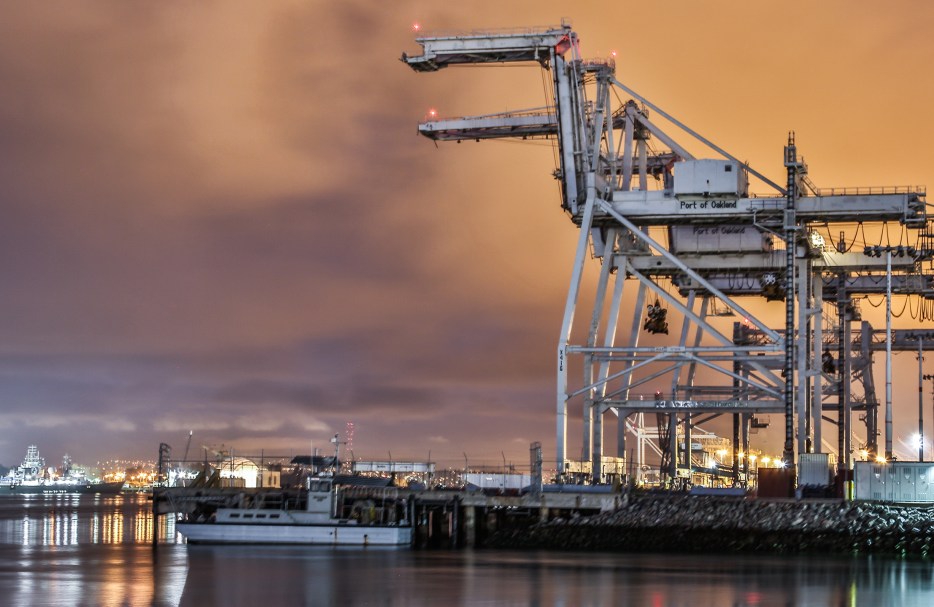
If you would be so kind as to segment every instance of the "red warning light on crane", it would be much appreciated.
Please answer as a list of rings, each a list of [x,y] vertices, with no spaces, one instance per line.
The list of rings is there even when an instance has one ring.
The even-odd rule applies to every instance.
[[[422,27],[420,23],[416,22],[412,24],[412,29],[415,33],[420,32]]]
[[[433,120],[437,118],[438,114],[438,111],[434,108],[429,108],[427,112],[427,117],[429,120]]]

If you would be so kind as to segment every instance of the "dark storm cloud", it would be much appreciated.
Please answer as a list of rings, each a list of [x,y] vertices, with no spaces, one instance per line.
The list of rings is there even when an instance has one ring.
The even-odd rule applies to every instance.
[[[266,405],[268,403],[293,406],[306,406],[326,400],[324,391],[311,385],[289,381],[277,381],[266,379],[256,379],[237,383],[221,387],[214,396],[217,401],[223,403],[242,403]]]
[[[411,278],[420,274],[419,260],[426,252],[407,245],[422,234],[417,224],[404,225],[394,220],[382,204],[385,200],[374,191],[362,188],[351,196],[346,192],[334,191],[316,193],[312,196],[271,201],[260,209],[238,209],[201,218],[196,228],[203,236],[205,246],[218,258],[234,253],[247,259],[267,264],[269,271],[295,272],[295,286],[303,289],[326,288],[326,284],[301,285],[301,271],[316,279],[351,276],[360,280],[386,280]]]
[[[420,417],[425,414],[435,417],[443,410],[441,395],[437,389],[395,384],[384,380],[365,378],[358,378],[350,388],[349,402],[354,403],[347,408],[355,414],[360,415],[384,413],[405,419],[411,417]]]

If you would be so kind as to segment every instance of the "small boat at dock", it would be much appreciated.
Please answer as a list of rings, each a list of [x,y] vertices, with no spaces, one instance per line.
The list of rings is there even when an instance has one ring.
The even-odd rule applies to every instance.
[[[341,499],[340,490],[331,478],[310,478],[307,482],[306,500],[303,508],[291,508],[288,503],[269,503],[259,498],[244,507],[219,507],[211,513],[203,510],[176,521],[175,527],[191,544],[286,544],[352,546],[409,546],[412,542],[412,526],[407,517],[404,503],[393,502],[387,507],[379,507],[371,500],[352,501]]]

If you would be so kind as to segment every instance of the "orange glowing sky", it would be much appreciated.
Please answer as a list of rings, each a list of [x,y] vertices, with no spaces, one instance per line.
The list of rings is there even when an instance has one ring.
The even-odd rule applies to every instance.
[[[15,464],[32,442],[52,461],[69,451],[78,462],[111,456],[155,457],[160,440],[180,449],[192,429],[196,444],[226,444],[240,450],[304,452],[354,423],[356,457],[432,458],[444,464],[464,459],[527,463],[529,442],[542,440],[548,462],[554,449],[554,354],[577,232],[560,210],[551,147],[499,142],[437,146],[416,135],[416,125],[432,106],[444,116],[479,114],[544,105],[539,68],[455,69],[417,75],[398,61],[403,50],[416,54],[412,22],[430,32],[573,23],[586,57],[617,53],[617,78],[778,182],[783,179],[782,146],[793,129],[814,181],[821,186],[933,184],[933,7],[919,2],[674,0],[666,3],[612,3],[269,0],[184,3],[69,2],[9,3],[0,22],[0,317],[0,463]],[[912,356],[903,354],[898,362],[896,434],[912,430],[917,393]],[[570,432],[569,454],[579,449],[576,424]]]

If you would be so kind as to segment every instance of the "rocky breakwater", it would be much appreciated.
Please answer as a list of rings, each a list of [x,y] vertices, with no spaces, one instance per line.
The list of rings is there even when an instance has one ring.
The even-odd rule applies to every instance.
[[[487,545],[496,548],[674,552],[748,552],[782,554],[806,553],[819,554],[873,554],[928,558],[934,544],[934,510],[863,502],[823,501],[782,501],[696,496],[645,496],[630,499],[616,511],[591,516],[552,520],[521,529],[503,529],[488,539]]]

